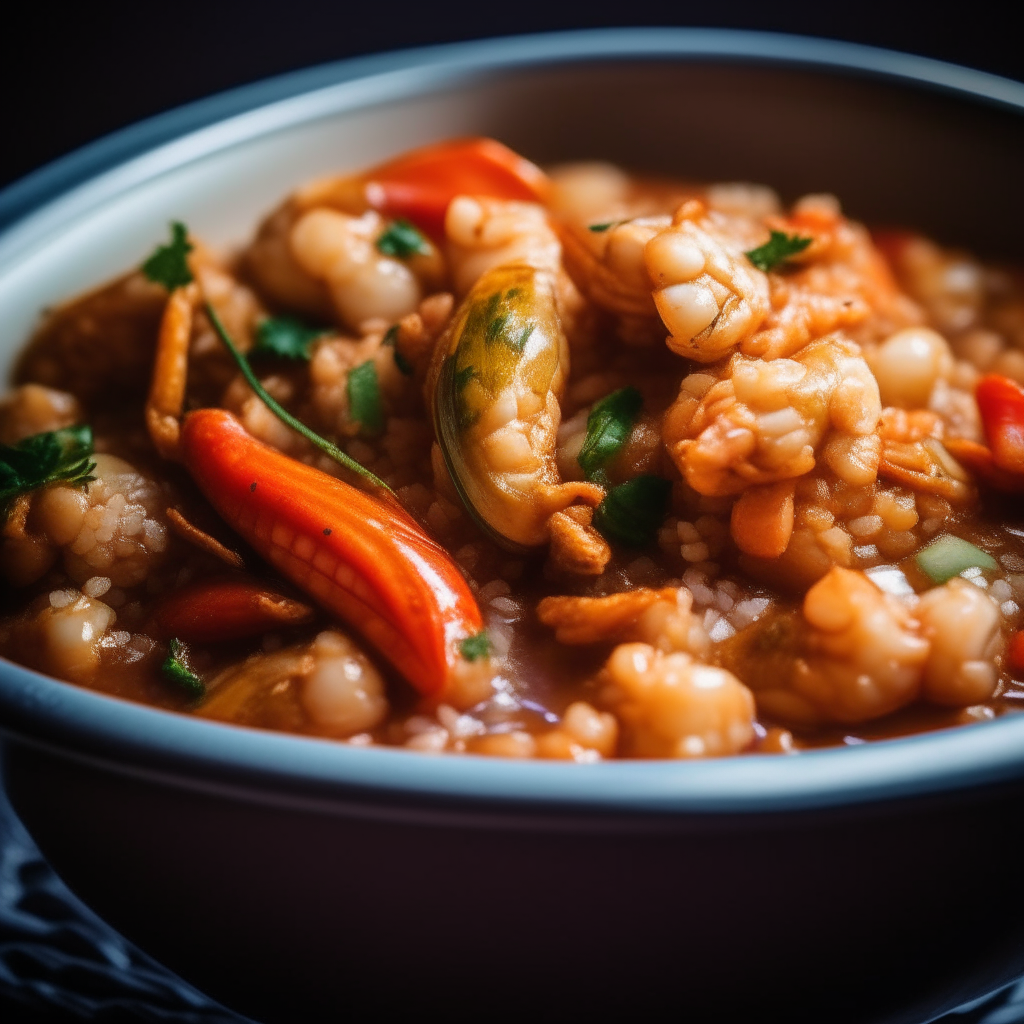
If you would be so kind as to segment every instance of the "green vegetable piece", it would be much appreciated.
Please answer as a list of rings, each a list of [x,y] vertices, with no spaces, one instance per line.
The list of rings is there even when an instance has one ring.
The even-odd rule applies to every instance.
[[[653,475],[641,475],[611,489],[594,513],[593,526],[610,541],[617,541],[632,547],[643,547],[652,542],[665,517],[672,485],[670,481]]]
[[[193,276],[188,266],[187,256],[194,248],[187,238],[188,231],[184,224],[176,221],[171,224],[171,240],[169,244],[158,246],[142,265],[142,272],[150,280],[163,285],[170,291],[193,282]]]
[[[992,556],[964,539],[951,535],[943,535],[916,554],[915,559],[918,566],[933,583],[941,584],[958,575],[968,568],[997,569],[998,565]]]
[[[411,376],[415,373],[412,365],[408,360],[397,348],[398,325],[393,325],[386,333],[382,341],[383,345],[392,347],[394,360],[396,365],[400,372],[407,376]]]
[[[256,342],[252,350],[252,354],[268,354],[292,360],[309,361],[312,342],[325,333],[328,329],[311,327],[292,317],[265,318],[258,324]]]
[[[360,423],[365,433],[372,436],[378,435],[383,432],[385,420],[377,372],[373,360],[368,360],[349,372],[347,387],[350,415],[353,420]]]
[[[754,266],[763,271],[768,272],[787,260],[805,250],[811,243],[813,239],[796,235],[790,236],[783,232],[772,230],[768,241],[761,246],[745,253],[748,258]]]
[[[588,230],[597,233],[605,232],[620,222],[614,221],[601,223],[589,225]]]
[[[460,645],[460,651],[463,657],[468,661],[472,662],[488,655],[490,650],[490,643],[485,629],[479,633],[469,637],[463,640]]]
[[[202,679],[188,666],[188,646],[176,638],[172,638],[169,643],[170,653],[161,666],[161,673],[165,679],[192,697],[197,698],[204,696],[206,689]]]
[[[391,489],[378,477],[331,443],[304,424],[281,406],[266,390],[254,372],[245,356],[240,352],[210,303],[206,303],[206,312],[218,335],[228,350],[247,383],[270,410],[284,423],[305,438],[339,464],[369,481],[375,489],[394,495]]]
[[[429,245],[423,236],[414,225],[405,220],[397,220],[390,225],[385,232],[380,235],[376,241],[376,248],[384,255],[401,259],[405,259],[417,254],[424,255],[430,253]]]
[[[587,480],[604,484],[606,480],[604,469],[627,441],[642,404],[642,397],[635,387],[630,386],[611,393],[595,405],[588,416],[586,437],[577,459]]]
[[[86,425],[78,425],[56,431],[37,434],[25,439],[12,446],[0,445],[0,524],[5,522],[17,497],[52,483],[61,482],[73,486],[82,486],[95,479],[91,474],[96,464],[90,460],[94,451],[92,429]]]

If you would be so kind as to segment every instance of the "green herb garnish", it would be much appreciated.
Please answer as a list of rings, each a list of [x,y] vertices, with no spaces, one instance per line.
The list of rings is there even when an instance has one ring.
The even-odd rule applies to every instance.
[[[257,327],[255,344],[252,349],[252,354],[268,354],[287,359],[309,361],[312,342],[329,331],[327,328],[317,328],[311,327],[294,318],[288,317],[268,318],[262,320]]]
[[[410,376],[414,375],[414,368],[408,360],[399,350],[397,346],[397,341],[399,330],[398,325],[393,325],[385,334],[381,344],[393,348],[393,356],[396,366],[403,375]]]
[[[206,303],[206,311],[218,335],[227,348],[246,381],[256,394],[279,419],[308,440],[340,465],[360,475],[379,489],[394,495],[386,483],[323,437],[316,433],[282,407],[266,390],[252,369],[247,359],[238,349],[211,304]]]
[[[176,221],[171,223],[171,240],[169,244],[158,246],[142,265],[142,271],[149,280],[163,285],[170,291],[193,282],[193,276],[188,265],[187,256],[194,248],[187,238],[188,231],[184,224]]]
[[[427,241],[414,225],[405,220],[396,220],[376,240],[376,248],[384,255],[404,259],[417,254],[424,255],[428,254],[430,250]]]
[[[672,485],[670,481],[653,475],[641,475],[611,489],[594,513],[593,526],[609,540],[617,541],[633,547],[642,547],[652,542],[665,517]]]
[[[479,633],[464,639],[461,643],[459,648],[462,655],[466,660],[472,662],[488,655],[490,650],[490,643],[485,629]]]
[[[58,482],[78,487],[95,479],[91,474],[96,464],[90,460],[94,452],[92,429],[86,425],[79,425],[55,431],[40,433],[25,439],[12,446],[0,445],[0,525],[5,521],[16,498],[44,486]]]
[[[627,441],[642,404],[642,397],[635,387],[630,386],[613,392],[593,406],[587,420],[587,434],[577,460],[587,480],[604,484],[607,480],[604,469]]]
[[[608,222],[600,223],[589,225],[588,230],[597,233],[604,232],[621,222],[615,221]]]
[[[376,367],[372,359],[350,370],[347,383],[347,391],[349,403],[349,412],[352,419],[361,424],[364,432],[370,435],[379,435],[384,429],[385,419]]]
[[[188,646],[176,638],[172,638],[169,643],[170,653],[161,666],[160,671],[165,679],[194,698],[199,698],[205,695],[205,686],[202,680],[188,665]]]
[[[765,272],[775,269],[777,266],[803,251],[810,245],[813,239],[796,235],[788,235],[783,232],[771,230],[769,240],[761,246],[744,253],[754,266]]]
[[[989,554],[967,541],[952,535],[944,535],[917,553],[915,560],[918,566],[931,581],[937,584],[941,584],[970,568],[993,569],[999,568],[996,562]]]

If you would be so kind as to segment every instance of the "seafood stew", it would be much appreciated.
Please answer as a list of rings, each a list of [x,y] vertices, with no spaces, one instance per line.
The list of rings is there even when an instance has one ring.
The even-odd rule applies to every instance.
[[[492,140],[470,138],[416,150],[365,172],[314,182],[285,199],[238,252],[215,253],[201,244],[201,225],[177,225],[136,271],[50,312],[28,344],[0,410],[1,654],[75,684],[220,721],[417,750],[576,760],[791,752],[985,720],[1012,711],[1024,697],[1023,530],[1013,502],[1024,481],[1024,277],[906,231],[874,232],[844,217],[834,196],[807,195],[786,210],[767,186],[639,179],[605,163],[540,169]]]

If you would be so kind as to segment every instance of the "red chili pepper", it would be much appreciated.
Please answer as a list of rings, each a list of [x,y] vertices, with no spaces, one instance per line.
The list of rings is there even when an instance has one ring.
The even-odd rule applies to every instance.
[[[448,554],[417,525],[396,500],[376,498],[314,468],[291,459],[250,436],[235,417],[224,409],[202,409],[188,413],[181,424],[181,460],[218,513],[270,563],[329,611],[356,627],[423,695],[441,694],[460,655],[460,642],[483,630],[481,612],[462,574]]]
[[[1012,634],[1008,645],[1007,656],[1007,664],[1009,669],[1015,673],[1020,674],[1024,674],[1024,630]]]
[[[542,202],[546,199],[550,188],[550,180],[542,170],[499,142],[489,138],[471,138],[444,142],[413,150],[358,175],[364,183],[366,201],[373,208],[390,217],[407,219],[436,239],[443,237],[445,212],[452,199],[460,194],[486,196],[502,199]]]
[[[988,374],[980,381],[975,392],[986,438],[996,466],[1012,473],[1024,473],[1024,388],[1008,378],[995,374]]]
[[[176,590],[160,601],[146,630],[160,639],[176,638],[185,642],[204,643],[253,637],[268,631],[305,622],[313,618],[313,610],[308,606],[268,589],[254,580],[238,579],[226,579],[203,582]]]

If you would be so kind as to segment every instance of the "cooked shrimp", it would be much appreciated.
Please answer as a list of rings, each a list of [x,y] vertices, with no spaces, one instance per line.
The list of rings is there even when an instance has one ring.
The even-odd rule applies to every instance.
[[[166,489],[118,457],[101,454],[95,456],[94,480],[82,489],[58,484],[37,491],[23,500],[27,543],[46,552],[46,557],[36,557],[34,573],[23,570],[27,556],[21,544],[12,543],[9,534],[0,550],[0,561],[5,575],[20,586],[39,578],[60,554],[70,579],[80,584],[95,576],[108,577],[117,588],[140,584],[163,562],[168,544],[167,528],[163,513],[169,503]]]
[[[15,389],[0,402],[0,444],[12,445],[32,435],[61,429],[82,421],[83,414],[80,404],[74,396],[66,392],[36,384],[25,384]]]
[[[736,355],[726,364],[691,374],[683,382],[677,400],[666,415],[662,428],[667,449],[690,485],[701,494],[720,495],[740,493],[748,487],[797,477],[812,471],[825,437],[832,444],[826,456],[835,473],[860,485],[872,483],[877,465],[878,442],[874,432],[881,410],[877,386],[856,345],[836,334],[809,345],[793,358],[768,361]]]
[[[750,245],[750,236],[736,232],[733,223],[694,200],[683,205],[676,213],[671,227],[652,238],[644,249],[644,265],[655,288],[653,296],[659,315],[670,333],[666,343],[674,352],[700,362],[714,362],[728,353],[756,330],[769,310],[767,275],[753,266],[743,253]]]
[[[956,578],[926,593],[915,610],[915,616],[921,621],[924,636],[931,642],[931,650],[924,672],[923,695],[932,702],[955,707],[964,707],[988,701],[994,694],[999,677],[995,659],[1001,645],[999,608],[985,592],[963,579]]]
[[[919,695],[930,648],[911,612],[891,596],[885,594],[861,573],[835,567],[808,591],[801,612],[791,617],[765,618],[749,628],[748,650],[761,653],[763,670],[748,676],[760,710],[786,723],[808,725],[821,722],[856,723],[879,718],[912,702]]]
[[[748,746],[754,738],[754,700],[749,690],[728,671],[696,662],[686,653],[665,654],[645,643],[629,643],[616,648],[601,674],[602,699],[619,720],[623,733],[623,745],[632,756],[687,758],[734,754]]]
[[[422,297],[422,289],[413,271],[400,260],[380,253],[374,244],[385,226],[380,215],[372,211],[357,217],[327,209],[314,209],[300,217],[291,229],[289,245],[298,265],[311,277],[326,284],[339,321],[346,326],[356,330],[366,320],[376,318],[393,321],[415,310]]]

